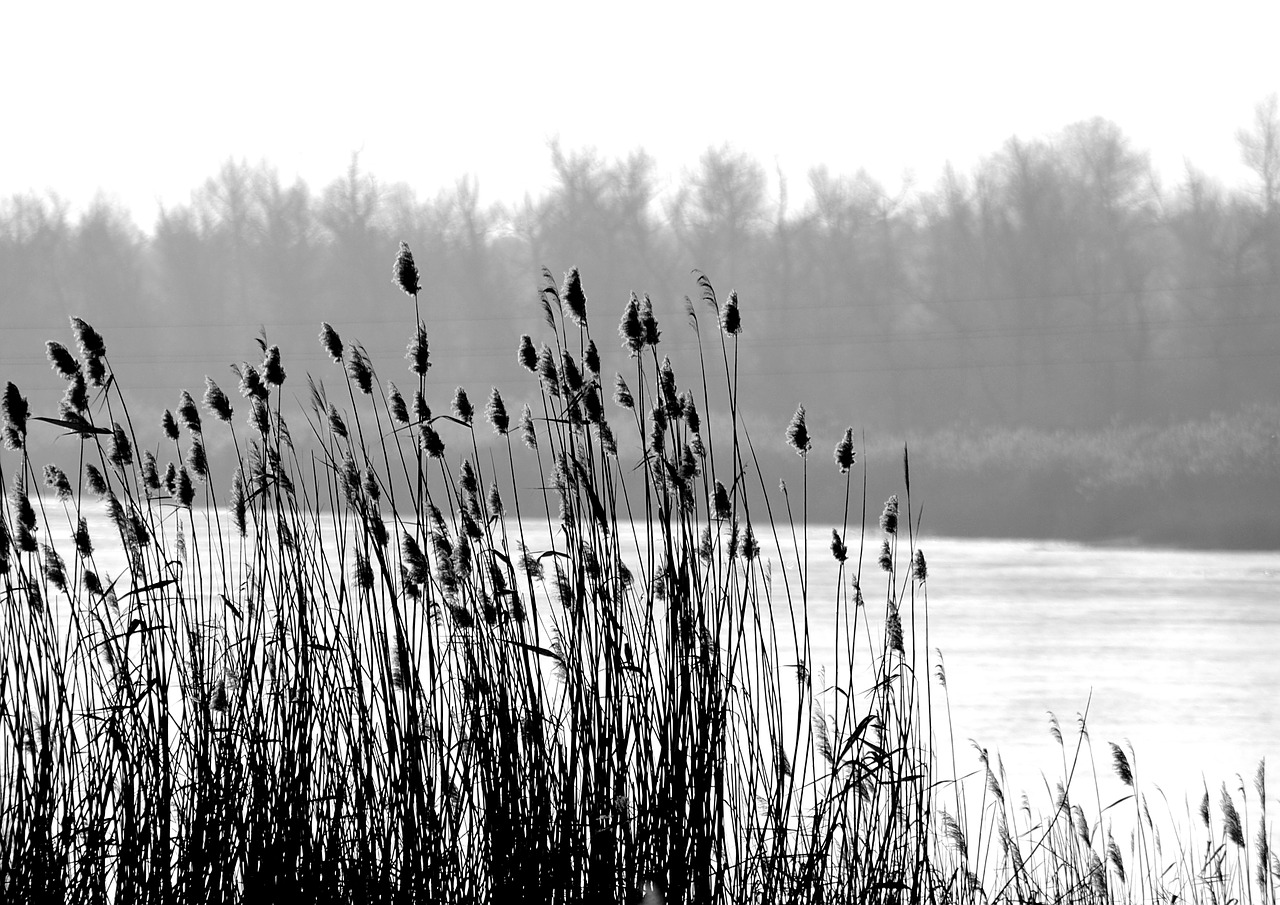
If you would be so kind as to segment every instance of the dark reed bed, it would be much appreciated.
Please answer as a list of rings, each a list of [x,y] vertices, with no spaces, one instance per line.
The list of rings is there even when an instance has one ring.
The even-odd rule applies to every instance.
[[[617,329],[594,330],[576,269],[559,285],[543,272],[544,339],[511,338],[529,377],[528,400],[510,403],[495,387],[476,405],[460,387],[449,400],[425,398],[430,352],[414,259],[402,244],[393,275],[415,306],[401,388],[384,380],[363,348],[321,325],[333,370],[307,379],[310,404],[295,412],[280,349],[261,339],[261,363],[238,365],[239,399],[207,381],[201,405],[186,391],[158,425],[135,423],[100,333],[73,318],[74,350],[50,341],[47,356],[67,386],[59,412],[36,415],[13,383],[4,394],[0,571],[3,592],[0,691],[0,895],[7,902],[625,902],[1168,901],[1275,901],[1262,768],[1256,808],[1239,813],[1226,789],[1203,852],[1189,836],[1164,847],[1121,749],[1113,757],[1133,792],[1117,807],[1071,787],[1075,765],[1065,745],[1063,786],[1040,815],[1006,801],[996,766],[961,787],[945,718],[945,676],[929,652],[925,559],[915,543],[909,472],[870,532],[851,430],[819,455],[800,407],[787,430],[753,437],[738,400],[739,303],[700,276],[686,315],[700,352],[676,377],[649,299],[630,296]],[[845,517],[823,549],[809,549],[810,494],[843,494]],[[782,487],[759,472],[756,444],[785,442],[800,455]],[[61,465],[31,461],[28,432],[67,435]],[[809,561],[823,555],[839,561],[834,587],[810,587]],[[1135,812],[1133,841],[1122,851],[1106,822],[1124,806]],[[835,624],[813,624],[810,602],[834,604]]]

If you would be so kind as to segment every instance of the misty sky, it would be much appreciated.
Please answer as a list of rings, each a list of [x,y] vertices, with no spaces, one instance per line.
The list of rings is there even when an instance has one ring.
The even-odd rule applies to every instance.
[[[160,204],[181,203],[230,156],[264,160],[319,187],[341,173],[355,150],[363,167],[386,181],[403,181],[428,194],[465,174],[477,175],[485,201],[512,201],[543,190],[550,176],[548,141],[557,136],[568,150],[591,146],[611,158],[643,145],[669,179],[694,164],[705,147],[727,142],[789,175],[793,202],[804,198],[805,172],[817,163],[850,174],[861,166],[893,188],[909,170],[923,186],[934,183],[948,158],[963,172],[1011,136],[1038,137],[1095,114],[1116,121],[1169,182],[1180,179],[1186,159],[1232,186],[1245,179],[1233,133],[1250,122],[1256,102],[1280,88],[1273,38],[1280,30],[1280,4],[1232,1],[1197,6],[1151,2],[789,3],[771,6],[734,3],[363,3],[343,9],[309,3],[72,3],[8,3],[0,16],[0,194],[52,190],[79,207],[102,187],[148,228]]]

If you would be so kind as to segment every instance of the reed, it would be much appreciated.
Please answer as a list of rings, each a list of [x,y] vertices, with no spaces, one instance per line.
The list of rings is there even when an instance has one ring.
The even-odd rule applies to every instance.
[[[869,536],[850,427],[821,473],[803,407],[777,436],[753,435],[738,401],[738,362],[744,319],[735,293],[722,305],[705,275],[686,311],[699,355],[679,366],[659,351],[662,336],[650,298],[631,295],[613,342],[595,331],[579,270],[540,286],[547,335],[512,344],[531,381],[523,400],[491,387],[481,417],[462,386],[434,414],[426,396],[429,345],[416,262],[402,243],[393,268],[395,285],[415,301],[406,358],[417,383],[410,404],[361,346],[320,325],[331,373],[307,376],[309,403],[296,411],[282,351],[260,338],[261,363],[239,363],[241,404],[207,379],[202,410],[185,390],[155,430],[135,423],[101,335],[78,318],[71,323],[78,355],[51,341],[47,356],[67,388],[58,415],[34,416],[17,386],[5,387],[0,532],[3,639],[0,643],[0,895],[5,901],[232,902],[292,899],[337,902],[667,901],[672,902],[1158,900],[1171,888],[1194,900],[1275,899],[1275,871],[1264,810],[1252,856],[1234,812],[1199,860],[1185,843],[1174,875],[1141,831],[1127,861],[1094,808],[1093,824],[1072,797],[1070,770],[1052,807],[1037,823],[1005,802],[1002,781],[983,755],[988,799],[971,812],[929,676],[946,677],[928,642],[927,565],[917,545],[908,471]],[[844,493],[844,520],[832,529],[835,587],[809,583],[810,480]],[[797,495],[761,475],[756,447],[786,441],[800,456]],[[69,435],[74,463],[33,462],[27,433],[36,427]],[[809,606],[819,595],[835,604],[835,636],[814,632]],[[1151,817],[1129,772],[1139,827]],[[879,573],[861,568],[866,550],[879,547]]]

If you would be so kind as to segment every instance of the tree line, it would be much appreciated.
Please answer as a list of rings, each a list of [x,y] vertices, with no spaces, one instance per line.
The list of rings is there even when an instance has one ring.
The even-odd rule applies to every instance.
[[[164,209],[146,232],[118,207],[100,199],[76,217],[56,195],[21,195],[0,203],[0,354],[8,379],[58,389],[43,359],[43,341],[64,330],[66,313],[85,316],[113,343],[116,370],[167,405],[180,387],[199,387],[204,374],[227,380],[227,363],[254,355],[253,335],[261,324],[301,372],[323,370],[324,354],[313,338],[322,319],[364,344],[376,362],[400,357],[413,317],[389,279],[397,242],[407,241],[422,269],[424,308],[441,390],[520,383],[515,344],[521,332],[537,332],[540,273],[579,266],[596,324],[607,310],[621,313],[631,291],[651,295],[665,337],[693,349],[685,295],[701,318],[704,342],[710,326],[693,271],[705,273],[721,296],[737,291],[743,318],[742,394],[746,408],[786,414],[801,400],[813,411],[882,431],[959,425],[1093,428],[1120,420],[1168,422],[1273,399],[1280,342],[1280,113],[1272,96],[1236,137],[1253,180],[1231,191],[1193,168],[1166,186],[1117,124],[1095,118],[1035,140],[1013,138],[966,174],[949,167],[934,185],[890,191],[862,172],[844,176],[823,166],[809,172],[807,200],[792,205],[785,180],[773,180],[760,162],[727,146],[709,148],[676,185],[661,190],[655,161],[642,150],[612,161],[592,151],[549,147],[554,182],[544,195],[509,204],[481,204],[477,182],[467,177],[429,199],[352,166],[319,191],[300,181],[288,185],[271,165],[230,160],[183,204]]]

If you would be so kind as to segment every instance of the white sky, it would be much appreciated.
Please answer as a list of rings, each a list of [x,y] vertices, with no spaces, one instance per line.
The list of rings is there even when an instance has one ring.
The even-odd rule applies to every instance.
[[[467,173],[477,176],[484,201],[513,201],[543,192],[550,176],[548,140],[558,135],[566,150],[590,146],[611,158],[643,145],[656,159],[664,178],[678,177],[709,146],[727,142],[790,176],[793,201],[802,196],[808,168],[825,162],[836,174],[866,169],[893,189],[907,170],[929,187],[950,159],[963,173],[1011,136],[1040,137],[1095,114],[1116,121],[1138,149],[1147,149],[1166,183],[1179,181],[1186,160],[1233,186],[1245,179],[1234,136],[1263,97],[1280,89],[1280,3],[1231,0],[1200,4],[1113,0],[974,2],[719,3],[463,2],[325,4],[312,2],[103,2],[6,0],[0,6],[0,195],[51,189],[79,207],[101,189],[130,208],[141,226],[150,228],[159,204],[181,203],[230,156],[275,164],[287,181],[300,174],[316,190],[343,172],[352,152],[383,182],[406,181],[426,196]]]

